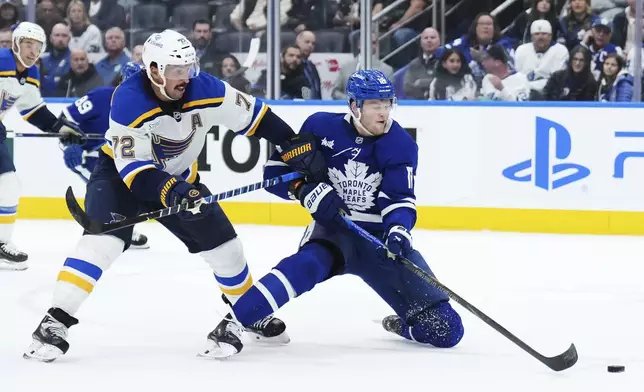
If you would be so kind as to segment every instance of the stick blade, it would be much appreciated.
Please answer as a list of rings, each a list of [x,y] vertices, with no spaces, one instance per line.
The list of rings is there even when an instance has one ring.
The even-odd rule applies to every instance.
[[[575,365],[578,360],[578,354],[575,345],[571,343],[571,346],[563,353],[557,356],[549,358],[545,358],[544,364],[545,364],[550,368],[555,371],[562,371],[567,369]]]
[[[66,204],[69,211],[72,216],[76,222],[80,225],[87,231],[93,234],[98,234],[101,230],[100,223],[98,226],[92,221],[79,204],[74,194],[71,186],[67,188],[65,198]]]
[[[242,66],[246,68],[251,68],[259,51],[261,41],[260,38],[253,38],[250,43],[250,46],[248,54]]]

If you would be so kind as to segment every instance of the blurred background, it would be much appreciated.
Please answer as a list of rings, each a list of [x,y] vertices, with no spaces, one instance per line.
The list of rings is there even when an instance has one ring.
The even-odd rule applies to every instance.
[[[142,45],[150,34],[169,28],[182,32],[192,40],[200,60],[201,69],[227,81],[239,90],[272,99],[343,100],[346,80],[355,69],[370,67],[382,70],[395,83],[398,99],[421,100],[641,101],[641,63],[642,17],[634,0],[182,0],[3,0],[0,6],[0,46],[10,47],[12,26],[23,20],[34,21],[42,26],[49,38],[47,53],[40,61],[42,94],[46,97],[81,97],[96,86],[111,84],[125,62],[132,60],[140,63]],[[243,73],[238,72],[255,37],[261,38],[260,52],[251,67]]]

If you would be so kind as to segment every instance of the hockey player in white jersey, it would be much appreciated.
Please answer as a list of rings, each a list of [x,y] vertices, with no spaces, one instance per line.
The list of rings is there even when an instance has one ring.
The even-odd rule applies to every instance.
[[[12,33],[12,49],[0,49],[0,119],[15,105],[24,119],[45,132],[67,134],[60,139],[66,144],[82,144],[82,132],[63,118],[58,118],[51,113],[45,105],[40,93],[40,81],[39,70],[34,64],[45,51],[46,36],[41,26],[28,22],[21,22]],[[17,212],[19,197],[19,183],[11,156],[5,142],[8,132],[0,121],[0,269],[23,270],[27,268],[28,255],[17,249],[11,242],[12,234]]]
[[[483,78],[481,90],[481,95],[486,99],[492,100],[513,101],[525,101],[529,100],[530,92],[530,86],[526,75],[520,72],[513,71],[509,65],[509,58],[503,47],[499,45],[492,45],[488,49],[483,58],[482,64],[487,74]]]
[[[206,133],[213,125],[220,124],[242,135],[264,138],[280,147],[288,157],[286,164],[310,178],[326,178],[327,169],[324,157],[318,148],[319,142],[312,134],[298,135],[260,100],[240,92],[213,76],[200,72],[194,48],[187,38],[171,29],[148,37],[142,55],[145,68],[124,81],[114,92],[110,116],[110,126],[96,166],[87,185],[85,211],[93,219],[109,223],[115,216],[127,218],[145,212],[183,203],[193,203],[193,207],[180,213],[162,218],[158,221],[185,244],[190,253],[198,253],[212,269],[226,301],[233,304],[253,283],[243,252],[242,246],[230,221],[217,203],[204,204],[203,198],[211,194],[197,174],[197,159],[204,146]],[[25,358],[49,362],[68,352],[68,329],[79,322],[74,316],[102,275],[130,243],[132,231],[130,226],[105,235],[84,234],[74,252],[66,259],[57,281],[51,306],[33,334],[33,343],[24,354]],[[252,325],[249,330],[259,338],[288,342],[284,323],[271,315]],[[206,305],[215,298],[205,298]]]

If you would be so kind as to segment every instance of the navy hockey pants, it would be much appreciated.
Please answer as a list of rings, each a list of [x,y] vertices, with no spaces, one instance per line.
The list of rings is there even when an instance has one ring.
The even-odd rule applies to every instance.
[[[161,203],[140,202],[130,191],[120,177],[112,159],[101,152],[98,161],[87,185],[85,204],[85,210],[89,217],[106,223],[135,216],[139,214],[164,208]],[[179,219],[176,214],[157,220],[185,244],[191,253],[197,253],[213,249],[236,237],[236,233],[232,225],[218,203],[211,203],[206,210],[199,215],[197,219],[188,221]],[[110,233],[124,241],[127,249],[131,241],[133,225]],[[202,184],[196,184],[204,196],[211,195],[210,191]]]

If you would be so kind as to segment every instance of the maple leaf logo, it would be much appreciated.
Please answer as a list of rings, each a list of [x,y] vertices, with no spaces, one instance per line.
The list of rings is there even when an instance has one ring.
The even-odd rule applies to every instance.
[[[374,206],[375,195],[381,183],[382,177],[381,173],[377,172],[368,175],[369,166],[363,163],[350,160],[344,166],[344,173],[340,170],[333,168],[329,168],[329,177],[336,191],[342,198],[351,210],[360,211],[365,211]]]

